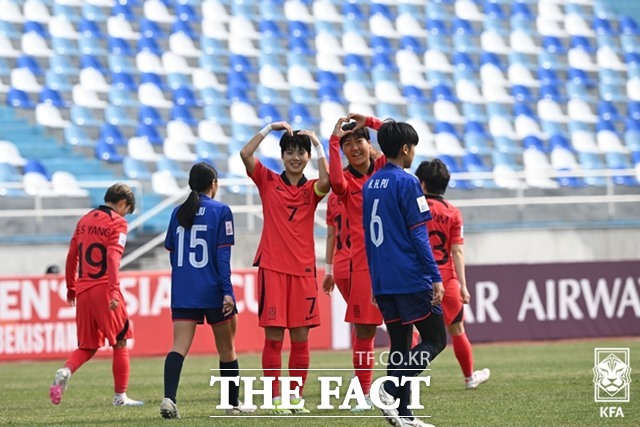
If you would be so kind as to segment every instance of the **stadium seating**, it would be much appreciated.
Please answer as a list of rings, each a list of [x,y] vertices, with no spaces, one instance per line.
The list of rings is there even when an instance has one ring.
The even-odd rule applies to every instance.
[[[640,147],[640,53],[637,48],[640,31],[634,18],[618,14],[599,0],[571,2],[529,0],[523,1],[337,2],[324,0],[264,2],[178,1],[85,2],[7,0],[0,11],[0,92],[8,109],[20,109],[40,126],[47,128],[70,149],[92,148],[85,161],[101,159],[103,166],[119,173],[126,162],[125,176],[136,176],[150,188],[173,188],[166,172],[182,180],[190,162],[200,158],[209,159],[227,174],[238,150],[255,129],[270,121],[287,119],[297,127],[310,127],[327,139],[336,115],[355,110],[413,122],[421,135],[420,157],[450,156],[448,164],[460,171],[494,171],[495,180],[476,180],[457,189],[531,186],[545,188],[603,184],[602,180],[547,179],[539,172],[634,167],[632,156]],[[10,147],[1,145],[0,159],[9,158],[23,175],[21,141]],[[616,185],[638,185],[636,178],[613,179]],[[43,181],[29,177],[31,188],[47,187]],[[514,178],[513,171],[525,171],[525,180]],[[142,161],[148,171],[136,166],[134,160]],[[60,181],[71,187],[69,176]],[[163,163],[162,170],[148,166]]]

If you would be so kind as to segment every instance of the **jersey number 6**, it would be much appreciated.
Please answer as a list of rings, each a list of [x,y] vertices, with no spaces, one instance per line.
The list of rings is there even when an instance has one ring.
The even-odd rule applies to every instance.
[[[369,226],[371,242],[377,247],[378,247],[383,243],[384,239],[384,233],[382,219],[377,213],[378,203],[379,205],[379,199],[374,199],[371,215],[371,220]]]

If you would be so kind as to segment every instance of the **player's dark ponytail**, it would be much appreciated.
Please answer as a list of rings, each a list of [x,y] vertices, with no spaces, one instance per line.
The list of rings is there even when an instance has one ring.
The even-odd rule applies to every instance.
[[[207,163],[201,162],[193,165],[190,171],[189,178],[189,185],[191,192],[187,198],[179,208],[177,214],[178,223],[185,228],[190,228],[193,224],[194,217],[200,205],[199,194],[211,186],[213,182],[217,180],[217,171]]]

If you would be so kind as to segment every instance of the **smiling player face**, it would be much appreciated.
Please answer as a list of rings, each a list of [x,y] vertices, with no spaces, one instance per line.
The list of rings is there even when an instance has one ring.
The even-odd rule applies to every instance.
[[[357,168],[361,166],[365,165],[369,162],[370,154],[370,142],[364,138],[356,138],[350,137],[345,140],[343,144],[342,149],[350,165]]]
[[[292,174],[302,174],[305,167],[309,160],[309,153],[301,147],[290,147],[282,153],[282,158],[285,168],[286,172]]]

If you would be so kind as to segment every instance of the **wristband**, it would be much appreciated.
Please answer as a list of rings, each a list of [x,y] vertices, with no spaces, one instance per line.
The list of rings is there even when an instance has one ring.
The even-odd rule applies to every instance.
[[[266,137],[272,130],[272,126],[273,125],[269,124],[262,129],[258,132],[264,137]]]
[[[333,273],[333,269],[332,271],[333,266],[332,264],[326,263],[325,266],[325,274],[328,275],[332,275]]]
[[[326,158],[326,156],[323,145],[321,144],[317,144],[319,145],[315,147],[317,153],[318,159],[325,158]]]

